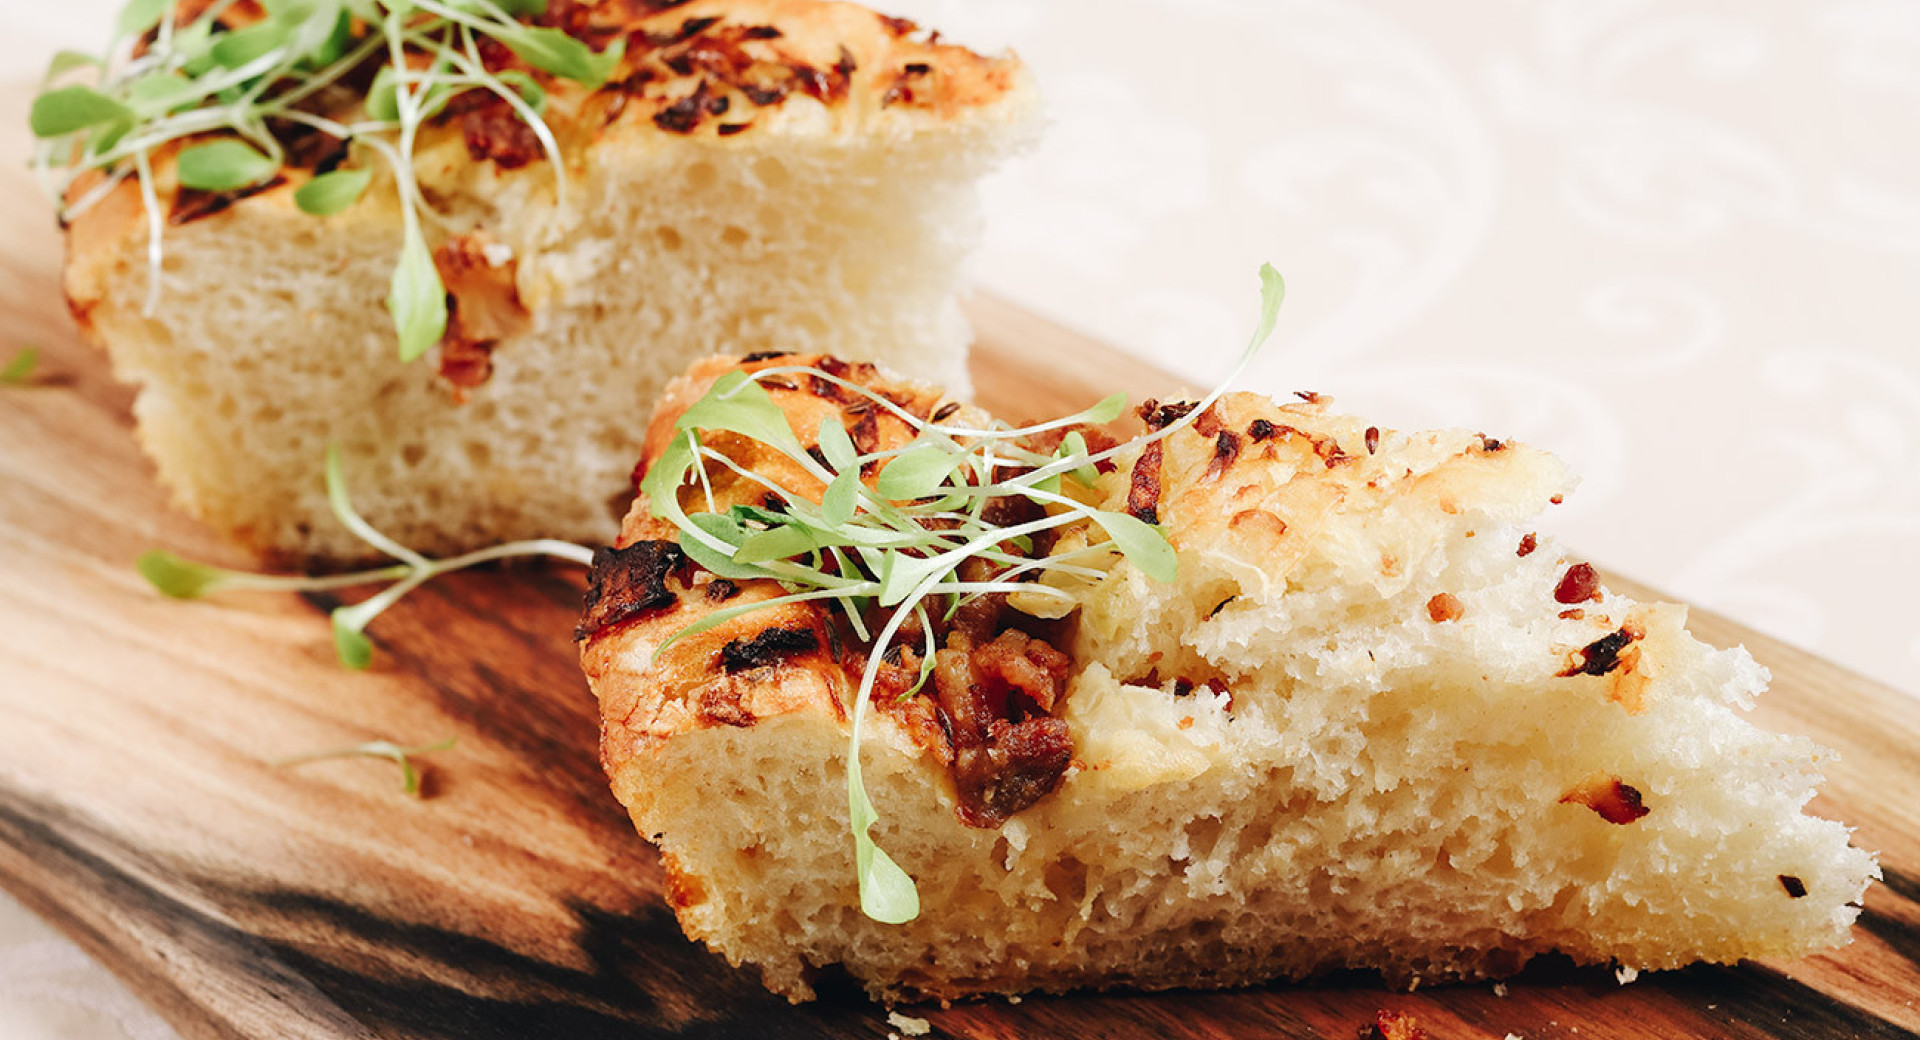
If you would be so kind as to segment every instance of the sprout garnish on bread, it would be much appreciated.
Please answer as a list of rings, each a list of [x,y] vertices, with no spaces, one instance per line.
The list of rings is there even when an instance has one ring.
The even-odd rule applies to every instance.
[[[135,1],[106,62],[62,61],[34,108],[40,167],[68,225],[65,287],[76,321],[107,348],[119,376],[141,386],[134,410],[142,440],[186,508],[278,564],[356,563],[364,548],[326,509],[317,462],[334,442],[355,471],[358,503],[373,523],[420,550],[447,556],[498,541],[543,536],[598,543],[611,538],[636,447],[630,413],[698,357],[777,346],[835,350],[961,382],[969,333],[956,301],[960,263],[975,236],[977,177],[1030,136],[1038,101],[1022,64],[943,43],[907,22],[829,0],[693,0],[672,5],[509,0],[310,0],[262,5],[250,0]]]
[[[1071,594],[1030,580],[1043,574],[1094,579],[1121,555],[1154,580],[1173,581],[1178,563],[1160,531],[1127,512],[1098,509],[1063,492],[1064,479],[1091,491],[1099,469],[1123,450],[1139,450],[1184,428],[1194,417],[1184,416],[1126,445],[1092,450],[1079,428],[1113,422],[1122,413],[1126,395],[1113,395],[1080,414],[1020,429],[997,423],[942,422],[937,411],[923,415],[827,367],[776,364],[728,371],[674,419],[667,449],[649,467],[640,488],[657,518],[676,528],[678,549],[695,565],[725,580],[776,582],[785,594],[713,611],[659,646],[654,653],[746,614],[790,603],[825,602],[838,611],[856,639],[889,648],[910,620],[926,641],[910,695],[924,686],[935,664],[934,612],[945,620],[985,595],[1017,593],[1072,602]],[[920,902],[912,881],[869,837],[877,817],[860,778],[861,734],[883,657],[869,654],[852,700],[847,757],[848,798],[862,911],[876,920],[899,924],[918,915]],[[857,445],[838,413],[820,418],[812,447],[803,447],[763,385],[805,379],[827,400],[846,400],[900,424],[913,438],[897,446]],[[1263,265],[1261,320],[1239,364],[1242,369],[1270,335],[1285,291],[1277,270]],[[718,465],[772,498],[719,510],[713,496],[709,467]],[[775,454],[749,470],[702,441],[717,433],[747,438]],[[1103,535],[1067,552],[1035,555],[1032,540],[1089,522]],[[680,506],[681,488],[697,485],[707,510],[690,514]],[[1036,438],[1058,431],[1058,447],[1046,454],[1028,447]],[[994,570],[990,580],[969,580],[961,568],[985,564]],[[1008,525],[992,517],[1024,509],[1032,518]],[[876,610],[886,613],[877,635],[869,632],[865,617]],[[1225,383],[1202,403],[1209,406],[1225,389]]]
[[[1766,675],[1742,650],[1715,651],[1686,634],[1683,609],[1627,601],[1528,523],[1570,488],[1565,470],[1544,452],[1466,432],[1400,433],[1330,412],[1322,398],[1284,406],[1248,393],[1142,407],[1146,433],[1121,444],[1096,423],[1112,406],[1016,432],[926,386],[821,356],[703,362],[667,393],[648,432],[645,479],[618,546],[597,555],[580,636],[583,667],[602,707],[601,753],[616,795],[659,848],[682,928],[795,1000],[811,996],[814,971],[839,963],[882,998],[1117,987],[1223,986],[1352,966],[1401,982],[1507,975],[1545,951],[1636,969],[1805,953],[1844,942],[1876,863],[1838,824],[1802,814],[1826,752],[1803,739],[1765,734],[1739,717]]]

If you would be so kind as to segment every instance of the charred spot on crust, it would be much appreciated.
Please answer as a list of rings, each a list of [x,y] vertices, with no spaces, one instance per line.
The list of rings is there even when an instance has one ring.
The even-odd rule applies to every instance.
[[[1248,436],[1256,442],[1265,441],[1275,436],[1276,430],[1274,424],[1265,419],[1254,419],[1248,429]]]
[[[740,359],[742,364],[750,364],[785,357],[792,356],[792,351],[771,350],[769,351],[759,351],[747,354]]]
[[[715,578],[705,586],[704,595],[708,602],[725,602],[739,593],[739,587],[735,582],[724,578]]]
[[[686,134],[696,129],[706,117],[723,115],[730,106],[729,98],[712,92],[710,83],[703,78],[692,93],[664,107],[653,116],[653,121],[659,128],[668,132]]]
[[[1480,450],[1486,453],[1496,453],[1504,450],[1506,446],[1501,440],[1489,437],[1483,433],[1477,434]]]
[[[1161,491],[1161,473],[1164,441],[1154,441],[1147,446],[1136,460],[1131,472],[1126,511],[1137,519],[1150,524],[1159,524],[1159,518],[1157,509]]]
[[[1311,404],[1318,404],[1322,402],[1324,398],[1320,393],[1312,391],[1295,391],[1295,395],[1304,402]]]
[[[1609,823],[1619,825],[1630,824],[1648,815],[1650,811],[1644,804],[1641,793],[1615,776],[1598,776],[1586,781],[1565,793],[1559,800],[1561,804],[1581,804],[1591,809]]]
[[[1380,438],[1380,428],[1370,426],[1365,430],[1364,441],[1367,453],[1371,455],[1376,454]]]
[[[1155,431],[1161,430],[1183,418],[1196,407],[1197,402],[1174,402],[1162,404],[1156,399],[1149,398],[1135,412],[1149,429]]]
[[[1808,891],[1803,880],[1795,875],[1782,874],[1777,876],[1779,882],[1789,898],[1798,899],[1805,897]]]
[[[1239,435],[1227,430],[1220,430],[1216,436],[1214,455],[1202,480],[1218,479],[1236,461],[1241,450],[1241,440]]]
[[[906,18],[881,15],[878,19],[889,34],[897,38],[909,35],[917,31],[918,27],[914,21]]]
[[[783,38],[784,34],[779,28],[771,25],[750,26],[742,30],[741,37],[747,40],[767,40]]]
[[[1526,557],[1535,551],[1537,547],[1537,538],[1535,533],[1530,532],[1524,536],[1518,544],[1517,555],[1521,557]]]
[[[177,189],[170,205],[167,220],[169,226],[182,226],[224,211],[240,201],[276,188],[286,183],[284,175],[276,175],[257,184],[226,192],[210,192],[184,187]]]
[[[590,639],[608,628],[642,615],[672,607],[678,598],[666,585],[667,578],[684,564],[686,557],[676,542],[661,540],[646,540],[621,548],[599,548],[593,556],[582,617],[574,632],[575,641]]]
[[[721,136],[731,136],[745,131],[752,128],[752,123],[724,123],[717,126],[717,133]]]
[[[958,402],[948,402],[937,409],[932,415],[930,421],[937,423],[942,422],[956,414],[963,406]]]
[[[743,637],[730,641],[721,649],[720,658],[723,670],[729,673],[776,664],[794,655],[813,651],[819,648],[818,637],[810,627],[793,628],[768,628],[751,637]]]
[[[1555,589],[1554,597],[1557,602],[1568,605],[1600,599],[1600,583],[1595,569],[1585,562],[1571,565]]]
[[[1603,676],[1612,671],[1621,664],[1623,651],[1640,636],[1629,625],[1623,627],[1596,640],[1577,652],[1577,660],[1569,663],[1568,667],[1559,673],[1559,677],[1571,677],[1580,675]]]

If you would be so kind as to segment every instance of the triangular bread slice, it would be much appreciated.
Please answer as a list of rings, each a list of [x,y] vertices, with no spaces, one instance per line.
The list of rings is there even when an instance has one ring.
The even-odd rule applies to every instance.
[[[882,709],[861,753],[880,823],[874,837],[918,881],[922,912],[906,925],[877,924],[859,911],[844,784],[848,713],[863,651],[833,636],[813,603],[747,614],[653,655],[661,642],[726,601],[772,593],[721,582],[673,557],[672,532],[637,501],[618,550],[604,553],[582,630],[584,667],[603,708],[602,754],[616,794],[661,853],[684,930],[794,999],[808,998],[816,969],[840,963],[878,997],[953,996],[1091,987],[1225,986],[1346,968],[1376,969],[1393,983],[1508,975],[1547,951],[1640,970],[1804,953],[1844,943],[1876,864],[1840,824],[1803,815],[1825,752],[1806,739],[1761,732],[1741,716],[1768,676],[1742,649],[1713,649],[1687,634],[1684,607],[1635,603],[1600,586],[1587,564],[1535,528],[1535,517],[1572,488],[1566,469],[1543,451],[1462,431],[1400,433],[1332,412],[1321,399],[1285,404],[1234,393],[1154,448],[1126,457],[1097,484],[1107,506],[1158,520],[1179,553],[1178,581],[1156,584],[1127,561],[1082,588],[1059,638],[1072,659],[1064,698],[1052,708],[1072,736],[1071,760],[1052,791],[995,826],[968,826],[939,742],[954,728],[944,714]],[[839,406],[800,381],[770,391],[804,444]],[[654,420],[651,461],[675,418],[730,362],[711,362],[677,385]],[[854,376],[922,416],[942,405],[940,393],[860,367]],[[774,631],[820,633],[807,647],[775,646]],[[1149,426],[1183,415],[1181,405],[1148,406]],[[883,424],[872,436],[902,439],[904,427]]]

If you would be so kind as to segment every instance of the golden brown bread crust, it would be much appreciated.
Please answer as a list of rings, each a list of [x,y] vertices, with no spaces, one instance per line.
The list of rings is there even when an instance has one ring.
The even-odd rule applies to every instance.
[[[1098,481],[1101,505],[1158,515],[1183,557],[1176,581],[1156,584],[1126,563],[1076,594],[1074,685],[1064,703],[1076,761],[1054,792],[1000,829],[966,826],[935,756],[902,716],[882,710],[866,734],[863,775],[889,830],[876,837],[922,888],[921,916],[898,927],[861,918],[840,802],[849,678],[819,646],[823,616],[805,608],[750,616],[654,659],[659,642],[730,598],[770,592],[714,587],[663,551],[607,597],[631,613],[594,609],[582,656],[603,711],[603,754],[616,795],[665,854],[672,903],[685,930],[794,999],[810,997],[812,970],[841,962],[879,998],[1118,987],[1228,986],[1349,966],[1378,969],[1393,983],[1509,974],[1545,951],[1648,969],[1801,951],[1841,941],[1873,864],[1836,825],[1801,817],[1815,749],[1755,732],[1731,712],[1765,677],[1739,652],[1714,652],[1686,636],[1678,608],[1636,605],[1590,585],[1583,567],[1519,525],[1567,490],[1567,475],[1549,455],[1461,431],[1401,434],[1328,413],[1321,400],[1285,405],[1237,393]],[[657,458],[677,416],[729,363],[709,362],[674,388],[648,443]],[[773,393],[804,441],[823,406],[799,381]],[[742,641],[784,654],[761,665],[730,673],[728,646]],[[638,507],[623,538],[631,549],[671,535]],[[1143,409],[1149,427],[1185,414],[1173,405]]]
[[[692,138],[714,147],[747,147],[768,133],[806,137],[907,135],[1000,118],[1031,103],[1029,74],[1015,56],[982,56],[921,31],[913,23],[833,0],[700,0],[675,5],[648,0],[554,1],[540,20],[602,49],[616,39],[626,39],[625,57],[604,86],[594,89],[532,69],[501,46],[482,47],[482,56],[492,71],[517,70],[534,77],[548,93],[544,117],[572,168],[623,149],[664,147]],[[462,167],[488,167],[499,177],[549,176],[537,141],[505,104],[477,90],[457,100],[419,135],[415,166],[423,183],[464,178]],[[64,286],[76,318],[86,327],[86,314],[101,298],[107,273],[146,237],[146,222],[137,184],[130,177],[107,197],[74,216],[70,224]],[[179,143],[160,148],[151,156],[158,202],[170,229],[237,205],[291,204],[291,196],[321,164],[338,161],[339,142],[313,131],[288,141],[289,165],[266,185],[218,195],[178,188],[172,165]],[[360,111],[362,97],[339,90],[320,114],[350,120]],[[238,25],[258,15],[255,4],[230,7],[222,19]],[[96,180],[82,176],[68,194],[79,199]],[[183,0],[176,9],[188,18],[205,5]]]
[[[602,765],[614,776],[631,760],[671,737],[718,726],[748,727],[775,715],[813,711],[843,721],[851,683],[821,608],[813,603],[790,604],[754,611],[680,641],[656,656],[655,648],[682,629],[715,610],[775,597],[784,591],[771,581],[723,582],[707,572],[676,566],[665,580],[673,605],[582,626],[581,662],[602,707]],[[879,392],[922,419],[941,409],[945,399],[938,390],[885,377],[871,364],[849,364],[823,355],[762,355],[749,360],[715,357],[700,362],[667,389],[650,422],[638,476],[659,459],[671,439],[674,422],[725,372],[791,366],[819,368]],[[839,416],[863,452],[897,446],[911,440],[912,429],[897,417],[825,381],[805,375],[767,380],[762,384],[785,413],[803,448],[815,447],[821,418]],[[753,441],[722,433],[705,441],[743,466],[802,494],[820,494],[818,482],[778,453]],[[676,539],[673,525],[651,517],[648,497],[639,494],[626,518],[615,551]],[[765,661],[729,669],[728,648],[746,648],[776,632],[811,633],[812,649],[779,649]],[[756,485],[715,472],[713,490],[720,507],[761,502]],[[704,509],[704,494],[689,488],[684,505]],[[629,665],[643,659],[651,665],[637,675]]]

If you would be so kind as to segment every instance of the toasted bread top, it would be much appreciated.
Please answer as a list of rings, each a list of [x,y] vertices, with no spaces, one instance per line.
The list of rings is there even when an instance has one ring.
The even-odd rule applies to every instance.
[[[489,71],[526,73],[546,91],[543,117],[573,175],[598,162],[695,141],[715,149],[758,149],[771,137],[796,142],[895,140],[922,134],[1025,125],[1037,103],[1027,70],[1014,55],[983,56],[901,20],[835,0],[607,0],[595,3],[554,0],[538,19],[602,51],[624,39],[625,53],[605,84],[595,89],[534,69],[505,47],[484,41],[479,52]],[[476,88],[456,97],[418,133],[413,174],[431,192],[491,195],[514,177],[552,177],[543,143],[505,100]],[[385,176],[381,161],[356,146],[303,126],[274,124],[288,157],[280,173],[263,183],[233,192],[212,193],[180,188],[173,161],[186,142],[174,141],[150,154],[156,199],[169,232],[238,206],[292,208],[292,195],[306,180],[346,160]],[[66,285],[76,312],[83,312],[102,292],[105,274],[146,237],[139,185],[129,176],[112,193],[72,216]],[[346,124],[364,116],[363,90],[336,85],[313,96],[314,113]],[[261,17],[257,4],[244,0],[221,14],[229,29]],[[99,183],[99,173],[76,178],[68,200],[80,199]],[[175,9],[182,20],[197,16],[204,3],[182,0]],[[388,202],[382,219],[398,220]]]

